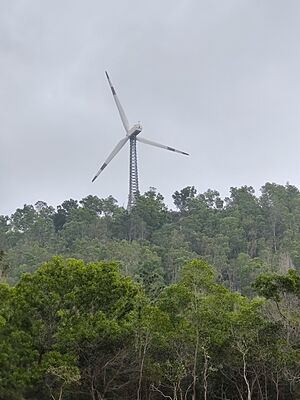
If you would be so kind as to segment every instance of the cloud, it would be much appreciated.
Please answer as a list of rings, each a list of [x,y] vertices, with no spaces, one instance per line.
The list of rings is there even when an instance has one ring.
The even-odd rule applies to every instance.
[[[249,184],[258,188],[268,180],[299,185],[298,156],[300,115],[299,104],[299,2],[230,0],[142,2],[137,0],[101,2],[95,0],[81,1],[63,1],[13,0],[0,3],[0,115],[2,131],[0,144],[2,150],[0,166],[1,204],[0,213],[12,213],[16,207],[42,200],[55,205],[70,197],[80,198],[92,193],[101,196],[114,195],[122,204],[127,202],[128,154],[125,150],[114,160],[100,178],[92,185],[90,179],[124,133],[104,75],[104,70],[108,68],[130,121],[134,123],[140,119],[144,127],[142,135],[150,139],[191,152],[189,159],[145,146],[139,148],[140,184],[142,190],[155,185],[171,205],[171,192],[192,184],[202,192],[209,187],[218,189],[225,194],[230,186]]]

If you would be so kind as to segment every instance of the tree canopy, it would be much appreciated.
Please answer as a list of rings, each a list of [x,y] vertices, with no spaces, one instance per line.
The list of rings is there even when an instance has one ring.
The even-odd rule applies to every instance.
[[[198,193],[193,185],[173,193],[174,209],[168,209],[161,194],[153,188],[138,197],[135,207],[129,213],[111,196],[104,200],[92,195],[80,200],[68,199],[55,208],[42,201],[18,209],[10,216],[0,216],[0,399],[11,400],[31,399],[126,400],[160,399],[181,400],[213,399],[252,400],[297,400],[300,395],[300,192],[295,186],[267,183],[262,187],[260,196],[256,196],[253,187],[230,188],[230,197],[224,198],[215,190]]]

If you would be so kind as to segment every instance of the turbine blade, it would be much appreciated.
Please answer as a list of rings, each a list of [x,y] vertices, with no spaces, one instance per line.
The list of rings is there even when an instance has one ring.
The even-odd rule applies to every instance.
[[[122,121],[124,127],[126,131],[127,133],[129,129],[129,123],[123,108],[119,100],[115,90],[110,79],[108,74],[106,70],[105,72],[106,76],[108,80],[112,93],[117,107]]]
[[[130,138],[131,137],[126,137],[122,139],[121,139],[110,154],[105,161],[101,167],[92,180],[93,183],[95,180],[99,175],[106,167],[109,163],[117,154],[122,148]]]
[[[157,147],[161,148],[178,153],[185,155],[189,155],[188,153],[175,149],[175,148],[160,144],[156,142],[154,142],[144,138],[142,138],[138,136],[137,138],[136,136],[136,140],[143,143]]]

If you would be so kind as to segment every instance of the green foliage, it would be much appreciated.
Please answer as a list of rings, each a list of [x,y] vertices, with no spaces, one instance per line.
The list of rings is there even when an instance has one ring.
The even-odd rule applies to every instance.
[[[15,284],[23,272],[33,271],[41,263],[58,254],[67,257],[80,258],[87,262],[96,261],[100,259],[116,260],[121,263],[123,273],[133,276],[142,281],[147,274],[143,265],[149,265],[148,255],[144,261],[144,255],[149,254],[153,269],[157,271],[157,286],[177,282],[183,264],[194,258],[203,258],[216,268],[219,280],[232,290],[236,290],[253,297],[251,284],[260,273],[271,272],[285,273],[291,268],[300,268],[300,194],[297,188],[288,184],[285,186],[267,183],[261,188],[262,196],[256,197],[251,185],[230,189],[230,197],[223,199],[217,191],[211,189],[199,194],[193,185],[174,192],[173,199],[178,211],[168,210],[164,203],[162,195],[152,188],[139,197],[135,206],[130,214],[111,196],[105,199],[90,195],[79,201],[71,199],[64,202],[55,209],[40,200],[34,206],[26,205],[17,211],[10,217],[0,216],[0,250],[4,252],[2,277]],[[145,278],[152,285],[152,279]]]
[[[188,212],[191,204],[191,201],[195,196],[197,192],[194,186],[190,186],[183,188],[180,192],[176,191],[172,196],[175,205],[179,210],[181,213]]]
[[[88,196],[79,201],[71,199],[54,208],[41,201],[16,210],[11,216],[0,216],[0,389],[1,399],[119,399],[160,399],[168,396],[172,399],[262,399],[293,400],[299,398],[300,268],[300,192],[295,186],[266,183],[257,197],[250,186],[230,189],[230,197],[223,199],[217,191],[209,189],[199,195],[193,185],[175,192],[173,198],[176,210],[168,210],[161,194],[152,188],[139,197],[130,214],[112,197],[101,199],[96,196]],[[257,293],[267,300],[255,298]]]
[[[11,400],[22,399],[68,399],[81,400],[87,398],[97,399],[168,398],[228,398],[235,400],[246,398],[261,400],[267,397],[272,398],[296,400],[299,393],[297,377],[299,372],[299,316],[298,308],[293,309],[293,302],[286,302],[288,294],[299,300],[299,276],[294,270],[285,275],[273,274],[257,278],[256,287],[269,298],[280,302],[277,316],[272,308],[272,304],[261,299],[250,299],[227,289],[216,281],[217,271],[202,259],[193,260],[182,266],[178,281],[156,292],[149,291],[147,296],[139,284],[121,274],[118,265],[112,262],[85,263],[79,260],[54,257],[31,274],[24,274],[15,287],[0,284],[0,398]],[[144,266],[144,274],[155,261],[150,253],[149,264]],[[144,287],[149,290],[151,286],[142,281]]]
[[[5,398],[9,398],[11,386],[19,393],[30,391],[37,394],[37,387],[42,397],[44,392],[43,381],[50,389],[51,393],[67,389],[80,380],[83,389],[89,391],[88,384],[98,376],[101,365],[119,354],[127,343],[128,334],[132,331],[135,301],[140,289],[128,278],[121,276],[116,265],[112,263],[92,263],[88,264],[72,259],[65,261],[57,256],[41,267],[33,275],[25,274],[13,290],[5,286],[0,287],[0,296],[2,300],[0,325],[1,333],[3,337],[0,363],[5,375],[0,382]],[[105,390],[100,381],[97,387],[98,392]]]
[[[289,270],[286,275],[274,274],[263,274],[259,276],[256,280],[253,285],[254,287],[260,294],[269,299],[280,301],[281,297],[285,296],[287,294],[292,294],[299,298],[300,298],[300,275],[294,270]]]

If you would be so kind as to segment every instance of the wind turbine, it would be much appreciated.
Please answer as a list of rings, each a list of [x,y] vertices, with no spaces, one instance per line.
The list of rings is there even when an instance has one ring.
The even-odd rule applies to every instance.
[[[127,210],[130,212],[136,201],[136,198],[139,194],[138,174],[137,157],[137,150],[136,143],[137,141],[143,143],[185,155],[189,155],[189,154],[171,147],[154,142],[137,136],[142,131],[142,127],[140,123],[134,124],[131,128],[128,121],[128,120],[107,72],[105,71],[106,76],[109,84],[117,107],[124,127],[127,135],[119,141],[100,168],[92,180],[93,183],[110,162],[119,152],[129,140],[130,146],[129,173],[129,190]]]

